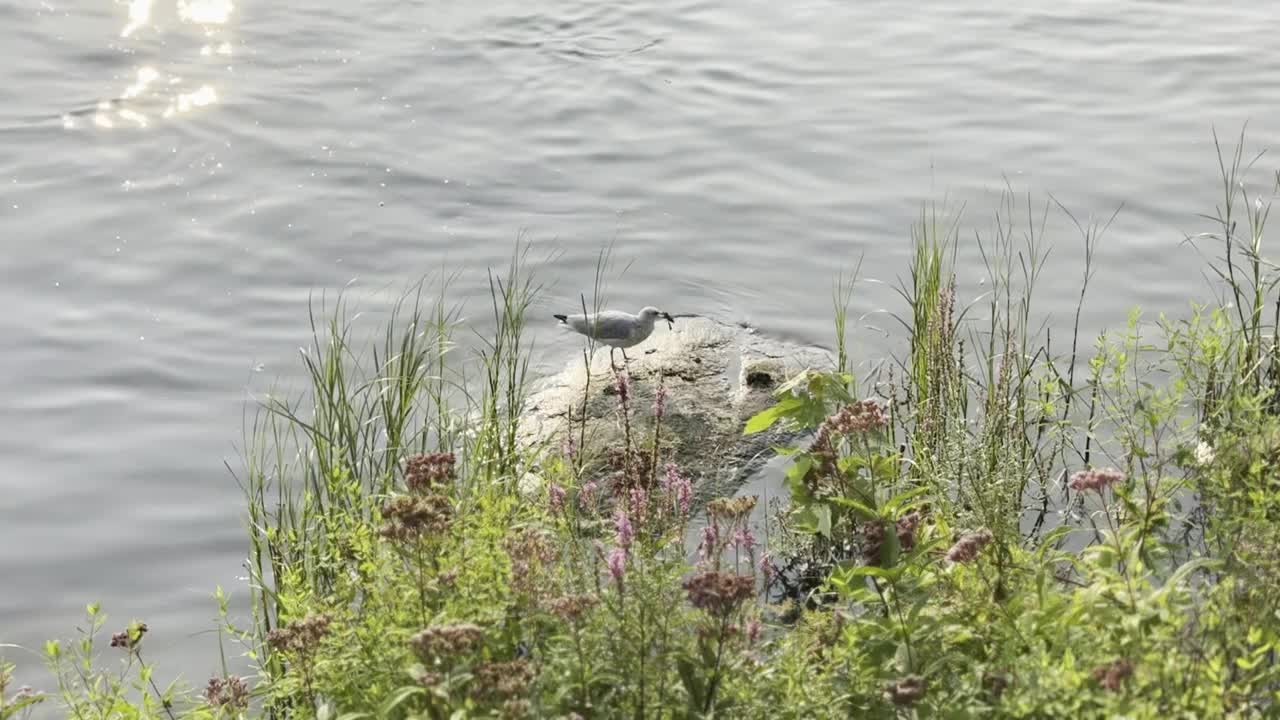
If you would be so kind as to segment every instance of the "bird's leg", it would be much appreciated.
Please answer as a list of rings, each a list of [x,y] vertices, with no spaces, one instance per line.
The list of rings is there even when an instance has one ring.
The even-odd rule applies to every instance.
[[[621,351],[623,355],[624,359],[624,366],[628,365],[629,363],[629,359],[625,352],[625,348],[622,348]]]
[[[611,346],[610,349],[610,359],[611,369],[616,372],[618,369],[615,362],[615,348]],[[625,351],[624,353],[624,359],[625,357]]]

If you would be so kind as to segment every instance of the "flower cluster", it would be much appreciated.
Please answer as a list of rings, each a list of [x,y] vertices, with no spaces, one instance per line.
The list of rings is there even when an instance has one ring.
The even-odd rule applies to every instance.
[[[127,629],[113,634],[111,639],[110,646],[114,648],[121,648],[129,650],[135,649],[140,643],[143,637],[148,630],[148,626],[144,623],[135,623],[130,625]]]
[[[1125,477],[1120,471],[1113,468],[1095,468],[1074,473],[1071,477],[1068,487],[1078,492],[1083,492],[1089,490],[1094,490],[1100,493],[1106,488],[1122,481]]]
[[[539,581],[542,569],[554,562],[557,556],[557,549],[545,533],[535,528],[527,528],[504,539],[504,547],[511,564],[512,586],[518,593],[534,595],[545,585]]]
[[[707,504],[707,513],[710,518],[728,523],[744,520],[748,517],[757,504],[758,496],[752,495],[750,496],[740,496],[732,498],[718,498],[711,501]]]
[[[395,541],[408,542],[427,536],[440,534],[447,531],[452,522],[453,508],[448,498],[442,494],[430,493],[423,495],[407,495],[393,497],[382,506],[382,515],[386,522],[380,530],[382,536]]]
[[[607,565],[609,573],[615,582],[621,585],[625,577],[627,554],[625,550],[619,547],[615,547],[610,552],[607,559]]]
[[[634,517],[637,524],[643,527],[646,524],[649,517],[649,493],[645,486],[637,483],[632,485],[628,494],[629,505],[628,507],[630,514]]]
[[[573,623],[579,620],[600,602],[593,594],[578,594],[556,597],[547,602],[547,607],[551,612],[565,621]]]
[[[896,532],[900,548],[904,551],[910,552],[915,547],[915,534],[922,520],[922,517],[919,511],[912,511],[898,518],[895,525]]]
[[[965,535],[946,552],[946,559],[954,563],[960,563],[969,562],[975,559],[983,548],[992,541],[993,537],[989,530],[984,529],[977,532]]]
[[[511,661],[482,663],[474,668],[473,677],[475,682],[474,691],[478,696],[508,698],[525,693],[533,681],[535,674],[532,664],[524,658]]]
[[[548,509],[553,515],[557,515],[563,512],[567,492],[563,486],[553,482],[548,487]]]
[[[273,650],[300,653],[306,653],[316,648],[324,637],[328,634],[331,619],[327,614],[310,615],[305,618],[269,632],[267,636],[267,643]]]
[[[478,646],[483,639],[483,631],[479,626],[469,623],[451,623],[453,624],[435,625],[427,628],[414,635],[409,642],[411,648],[424,661],[467,652]]]
[[[863,524],[861,529],[863,558],[868,565],[878,566],[881,560],[883,547],[886,536],[886,527],[882,521],[876,520]],[[922,520],[921,514],[917,511],[912,511],[900,517],[893,525],[894,532],[900,549],[905,552],[909,552],[915,547],[916,537],[916,532]]]
[[[668,498],[672,500],[679,513],[683,517],[688,517],[691,508],[692,496],[692,485],[689,479],[681,473],[680,468],[674,463],[666,463],[662,486]]]
[[[759,559],[759,570],[763,580],[766,585],[771,582],[778,571],[770,554],[766,553]]]
[[[456,459],[453,453],[442,453],[420,454],[406,459],[405,483],[410,492],[422,494],[441,486],[449,484],[454,478]]]
[[[625,550],[631,547],[634,537],[634,531],[629,514],[624,510],[619,508],[615,510],[614,521],[616,533],[616,542],[617,546]]]
[[[665,403],[667,395],[665,384],[659,383],[654,392],[653,415],[655,419],[661,419],[665,414]]]
[[[879,430],[888,425],[888,419],[882,406],[876,400],[868,399],[847,406],[827,417],[819,427],[817,434],[809,450],[820,462],[804,479],[813,491],[822,477],[833,477],[837,473],[836,466],[840,438]]]
[[[203,695],[208,705],[214,708],[224,708],[234,710],[247,710],[249,703],[250,690],[245,680],[237,676],[215,677],[210,678]]]
[[[618,397],[620,402],[625,405],[629,401],[630,395],[630,383],[629,376],[624,372],[615,373],[615,380],[613,390]]]
[[[594,502],[599,491],[599,484],[594,480],[589,480],[580,487],[577,495],[579,508],[584,511],[589,510]]]
[[[884,523],[877,519],[864,523],[861,527],[862,553],[866,565],[879,566],[881,561],[883,547],[886,535]]]
[[[1134,664],[1130,660],[1122,658],[1096,668],[1092,672],[1092,678],[1108,691],[1117,691],[1125,680],[1132,676],[1134,669]]]
[[[900,706],[909,706],[915,704],[926,694],[927,684],[924,679],[916,675],[910,675],[890,684],[885,690],[885,697],[894,704]]]
[[[753,577],[715,571],[707,571],[695,575],[686,580],[683,585],[693,606],[717,617],[724,618],[736,610],[744,602],[752,598],[755,590]]]
[[[393,497],[382,506],[382,514],[385,524],[380,530],[380,535],[395,542],[408,543],[426,537],[446,532],[451,525],[453,517],[453,506],[446,493],[454,478],[456,460],[453,453],[416,454],[406,460],[405,481],[410,495]]]
[[[698,547],[699,559],[703,562],[709,562],[712,558],[716,556],[720,548],[720,537],[718,524],[714,520],[702,528],[702,538]]]
[[[877,400],[868,399],[849,405],[827,418],[823,425],[829,432],[838,435],[852,435],[875,431],[887,427],[888,419],[883,408]]]
[[[1216,455],[1214,447],[1203,440],[1200,440],[1194,450],[1194,457],[1197,464],[1204,467],[1212,464]]]

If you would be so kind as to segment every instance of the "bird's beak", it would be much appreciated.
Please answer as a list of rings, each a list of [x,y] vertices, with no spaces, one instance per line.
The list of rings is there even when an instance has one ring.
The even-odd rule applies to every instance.
[[[662,316],[668,323],[669,329],[673,329],[674,318],[668,313],[663,313]]]

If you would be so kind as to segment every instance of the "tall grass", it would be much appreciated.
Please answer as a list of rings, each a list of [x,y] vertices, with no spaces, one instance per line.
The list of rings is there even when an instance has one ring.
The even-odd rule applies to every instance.
[[[443,276],[433,288],[429,278],[416,285],[390,309],[381,341],[366,347],[353,340],[355,314],[342,296],[330,308],[311,306],[312,344],[300,352],[310,388],[295,399],[269,395],[248,426],[244,468],[240,480],[248,505],[250,587],[253,595],[255,651],[263,658],[276,658],[262,643],[288,612],[276,591],[286,573],[320,598],[333,593],[351,567],[344,559],[352,530],[376,523],[379,505],[400,483],[404,458],[433,449],[457,453],[462,467],[458,495],[463,512],[487,496],[513,494],[517,470],[529,459],[518,445],[517,426],[523,411],[530,359],[525,330],[528,309],[540,290],[528,272],[528,246],[518,247],[503,275],[489,275],[492,334],[481,337],[473,359],[458,358],[462,308],[447,301],[452,278]],[[265,669],[269,675],[285,672],[271,659]],[[472,366],[480,368],[479,383],[467,375]]]

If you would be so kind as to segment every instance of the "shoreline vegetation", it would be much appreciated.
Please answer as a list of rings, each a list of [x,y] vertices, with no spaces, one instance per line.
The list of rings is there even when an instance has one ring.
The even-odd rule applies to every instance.
[[[441,286],[421,285],[399,305],[372,346],[353,339],[345,305],[310,318],[315,343],[302,354],[311,389],[299,398],[268,398],[248,423],[244,466],[235,472],[246,498],[250,610],[240,618],[218,588],[220,675],[192,688],[146,662],[146,623],[111,624],[94,604],[78,637],[45,645],[50,684],[40,692],[8,686],[13,664],[0,661],[0,720],[50,713],[73,718],[864,718],[1192,718],[1280,716],[1280,295],[1280,272],[1264,258],[1263,241],[1274,187],[1250,190],[1243,132],[1233,149],[1216,143],[1223,184],[1209,232],[1188,239],[1203,255],[1221,296],[1177,318],[1130,315],[1123,330],[1081,338],[1080,321],[1105,223],[1082,223],[1060,206],[1005,196],[992,233],[976,238],[988,273],[980,296],[962,297],[952,270],[960,237],[931,211],[921,212],[902,294],[900,353],[856,377],[848,349],[854,274],[835,283],[833,369],[804,372],[776,390],[776,403],[745,422],[745,434],[781,425],[804,434],[784,448],[786,502],[768,505],[765,524],[752,523],[754,495],[693,502],[700,479],[671,461],[666,385],[638,403],[634,384],[662,381],[616,371],[588,384],[584,400],[606,390],[615,400],[621,440],[600,448],[570,418],[556,442],[524,446],[518,433],[531,374],[526,326],[538,287],[523,249],[490,282],[493,331],[464,351],[460,315]],[[1042,231],[1051,212],[1069,217],[1085,259],[1072,326],[1042,327],[1032,303],[1050,246]],[[603,253],[584,313],[601,297],[609,257]],[[228,668],[248,662],[254,674],[242,678]]]

